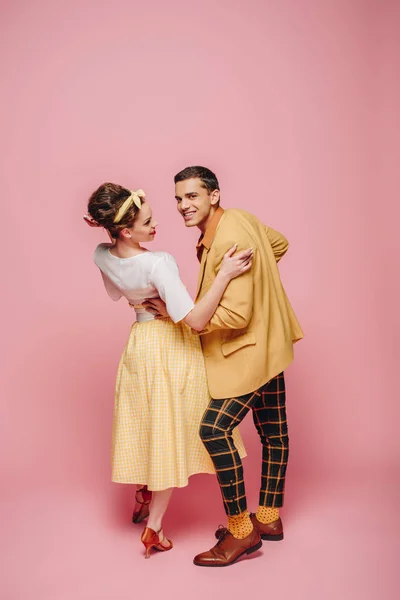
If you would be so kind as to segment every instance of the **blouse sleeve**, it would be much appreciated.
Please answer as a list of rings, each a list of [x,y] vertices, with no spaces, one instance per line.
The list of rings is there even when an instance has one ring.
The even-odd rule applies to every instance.
[[[108,248],[112,245],[103,243],[98,245],[95,251],[94,256],[94,261],[96,265],[99,269],[101,273],[103,280],[105,288],[109,296],[115,301],[119,300],[122,296],[122,294],[118,288],[114,284],[108,276],[104,273],[103,269],[105,269],[105,258],[107,254]]]
[[[121,292],[113,283],[107,275],[106,275],[101,271],[100,271],[102,276],[105,288],[108,294],[111,298],[112,300],[117,301],[122,297],[122,293]]]
[[[164,255],[154,266],[150,275],[150,282],[157,290],[161,299],[166,303],[167,310],[173,322],[177,323],[186,317],[189,312],[193,309],[194,305],[193,301],[180,278],[178,267],[174,259],[171,255]]]

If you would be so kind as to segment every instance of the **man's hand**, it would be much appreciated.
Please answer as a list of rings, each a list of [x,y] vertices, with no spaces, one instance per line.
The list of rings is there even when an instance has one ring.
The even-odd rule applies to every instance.
[[[146,300],[142,303],[148,313],[155,315],[155,318],[162,318],[169,317],[169,315],[166,308],[166,304],[164,302],[161,298],[155,298]]]

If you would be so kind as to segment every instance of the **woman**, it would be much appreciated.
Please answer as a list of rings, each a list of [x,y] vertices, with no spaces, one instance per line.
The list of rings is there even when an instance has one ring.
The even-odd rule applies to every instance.
[[[94,259],[101,272],[106,290],[114,301],[124,296],[135,309],[137,319],[133,326],[118,369],[114,411],[112,445],[112,481],[123,483],[136,483],[140,489],[136,499],[142,506],[134,515],[134,521],[139,522],[148,516],[148,525],[141,536],[147,559],[150,555],[150,548],[165,551],[172,549],[172,542],[165,538],[162,529],[162,520],[174,487],[186,486],[190,476],[196,473],[215,473],[214,468],[198,434],[201,418],[210,400],[208,391],[203,357],[197,332],[201,331],[213,315],[230,280],[251,269],[252,249],[234,255],[235,247],[227,252],[214,282],[205,297],[195,305],[180,279],[176,263],[172,256],[164,252],[151,252],[142,247],[142,243],[153,241],[157,226],[143,191],[133,192],[119,185],[104,183],[89,198],[87,220],[88,225],[105,227],[114,243],[98,245]],[[160,296],[166,304],[170,318],[159,319],[145,309],[143,301]],[[236,440],[243,456],[243,447],[237,431]],[[152,492],[152,502],[148,508]]]

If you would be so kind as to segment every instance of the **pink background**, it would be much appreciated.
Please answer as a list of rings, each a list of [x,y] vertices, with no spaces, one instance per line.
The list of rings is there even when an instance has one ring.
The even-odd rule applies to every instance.
[[[398,204],[399,126],[399,3],[394,1],[231,0],[115,2],[1,1],[0,37],[3,78],[1,101],[3,254],[2,369],[1,468],[2,536],[0,592],[1,599],[109,600],[160,595],[165,598],[241,598],[248,593],[282,598],[362,600],[396,598],[395,567],[399,536],[399,445],[398,349],[399,263]],[[223,206],[247,209],[287,236],[292,246],[280,267],[284,284],[307,337],[296,348],[296,360],[287,372],[291,451],[284,518],[286,538],[284,544],[265,544],[258,555],[225,571],[197,569],[190,563],[194,554],[211,546],[213,528],[225,519],[215,479],[201,475],[175,494],[165,525],[175,544],[174,552],[143,561],[139,530],[130,524],[132,488],[110,484],[109,452],[115,371],[133,316],[125,303],[113,304],[107,297],[91,257],[96,244],[106,237],[81,221],[89,194],[105,180],[145,189],[160,226],[155,248],[170,251],[178,259],[183,280],[193,292],[198,268],[194,251],[197,231],[186,230],[175,208],[173,175],[188,164],[205,164],[219,175]],[[250,418],[242,428],[250,455],[245,464],[250,509],[256,507],[260,447]]]

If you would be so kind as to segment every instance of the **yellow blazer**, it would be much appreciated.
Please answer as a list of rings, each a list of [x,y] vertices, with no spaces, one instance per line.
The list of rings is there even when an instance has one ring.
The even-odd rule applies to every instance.
[[[214,238],[208,247],[203,248],[196,300],[201,299],[210,287],[219,269],[223,257],[227,250],[237,243],[239,251],[250,247],[254,249],[253,267],[250,271],[230,282],[212,319],[200,334],[204,354],[210,392],[212,398],[219,399],[240,396],[256,390],[286,368],[293,359],[293,343],[303,338],[303,333],[281,283],[277,263],[288,249],[288,243],[284,236],[261,223],[255,216],[239,209],[228,209],[222,214]]]

